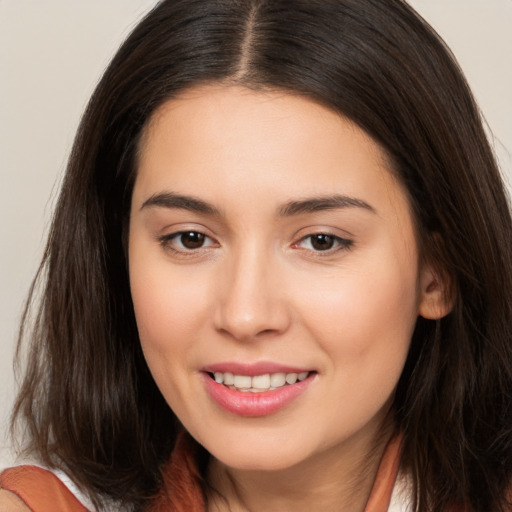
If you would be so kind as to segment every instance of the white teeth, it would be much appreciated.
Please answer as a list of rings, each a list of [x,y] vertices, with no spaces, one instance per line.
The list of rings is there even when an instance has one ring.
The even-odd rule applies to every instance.
[[[286,381],[286,374],[284,373],[275,373],[277,374],[272,374],[270,377],[270,386],[275,387],[280,387],[285,385]]]
[[[309,376],[309,372],[293,373],[279,373],[258,375],[253,377],[244,375],[235,375],[231,373],[215,372],[213,376],[216,382],[224,385],[232,389],[243,391],[249,391],[254,393],[272,390],[287,385],[295,384],[298,381],[303,381]]]
[[[270,386],[270,377],[269,373],[264,375],[256,376],[252,377],[252,388],[261,389],[268,389]]]
[[[250,376],[234,375],[234,386],[239,389],[248,389],[252,387],[252,379]]]
[[[297,380],[298,374],[296,373],[291,373],[286,375],[286,382],[289,384],[294,384]]]

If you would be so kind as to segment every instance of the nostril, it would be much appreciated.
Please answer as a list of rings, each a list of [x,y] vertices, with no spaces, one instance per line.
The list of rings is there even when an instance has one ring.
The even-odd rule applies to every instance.
[[[265,329],[256,334],[258,335],[256,336],[261,336],[269,334],[271,334],[276,331],[273,329]]]

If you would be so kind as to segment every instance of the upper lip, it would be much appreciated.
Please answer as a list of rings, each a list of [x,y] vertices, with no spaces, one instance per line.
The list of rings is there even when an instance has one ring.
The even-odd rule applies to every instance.
[[[229,362],[223,362],[206,365],[200,369],[201,371],[211,373],[219,372],[224,373],[231,373],[235,375],[255,376],[259,375],[281,373],[300,373],[312,371],[310,368],[295,366],[273,362],[263,361],[264,362],[251,363]]]

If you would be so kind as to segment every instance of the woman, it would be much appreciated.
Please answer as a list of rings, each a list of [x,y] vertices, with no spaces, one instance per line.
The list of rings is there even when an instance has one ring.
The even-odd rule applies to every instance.
[[[45,286],[34,326],[24,328],[33,346],[14,416],[26,424],[29,450],[47,467],[66,472],[94,506],[146,510],[346,510],[374,512],[403,504],[404,510],[506,511],[512,468],[511,443],[511,243],[512,223],[504,189],[470,92],[456,65],[434,32],[401,0],[279,1],[162,1],[136,28],[114,58],[93,95],[77,135],[39,278]],[[20,468],[3,472],[1,498],[37,510],[41,485],[48,500],[64,499],[61,509],[84,509],[52,475],[39,469]]]

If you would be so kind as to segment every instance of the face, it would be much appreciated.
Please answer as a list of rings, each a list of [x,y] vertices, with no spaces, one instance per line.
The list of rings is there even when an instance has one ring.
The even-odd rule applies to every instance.
[[[270,470],[289,467],[328,454],[343,453],[369,444],[381,429],[406,358],[415,321],[425,299],[423,291],[424,272],[420,266],[413,222],[404,190],[393,176],[383,150],[358,127],[334,112],[307,99],[285,93],[261,92],[218,85],[195,88],[164,104],[151,119],[141,143],[140,160],[133,195],[129,236],[129,263],[132,294],[143,351],[158,387],[187,430],[215,457],[231,468]]]

